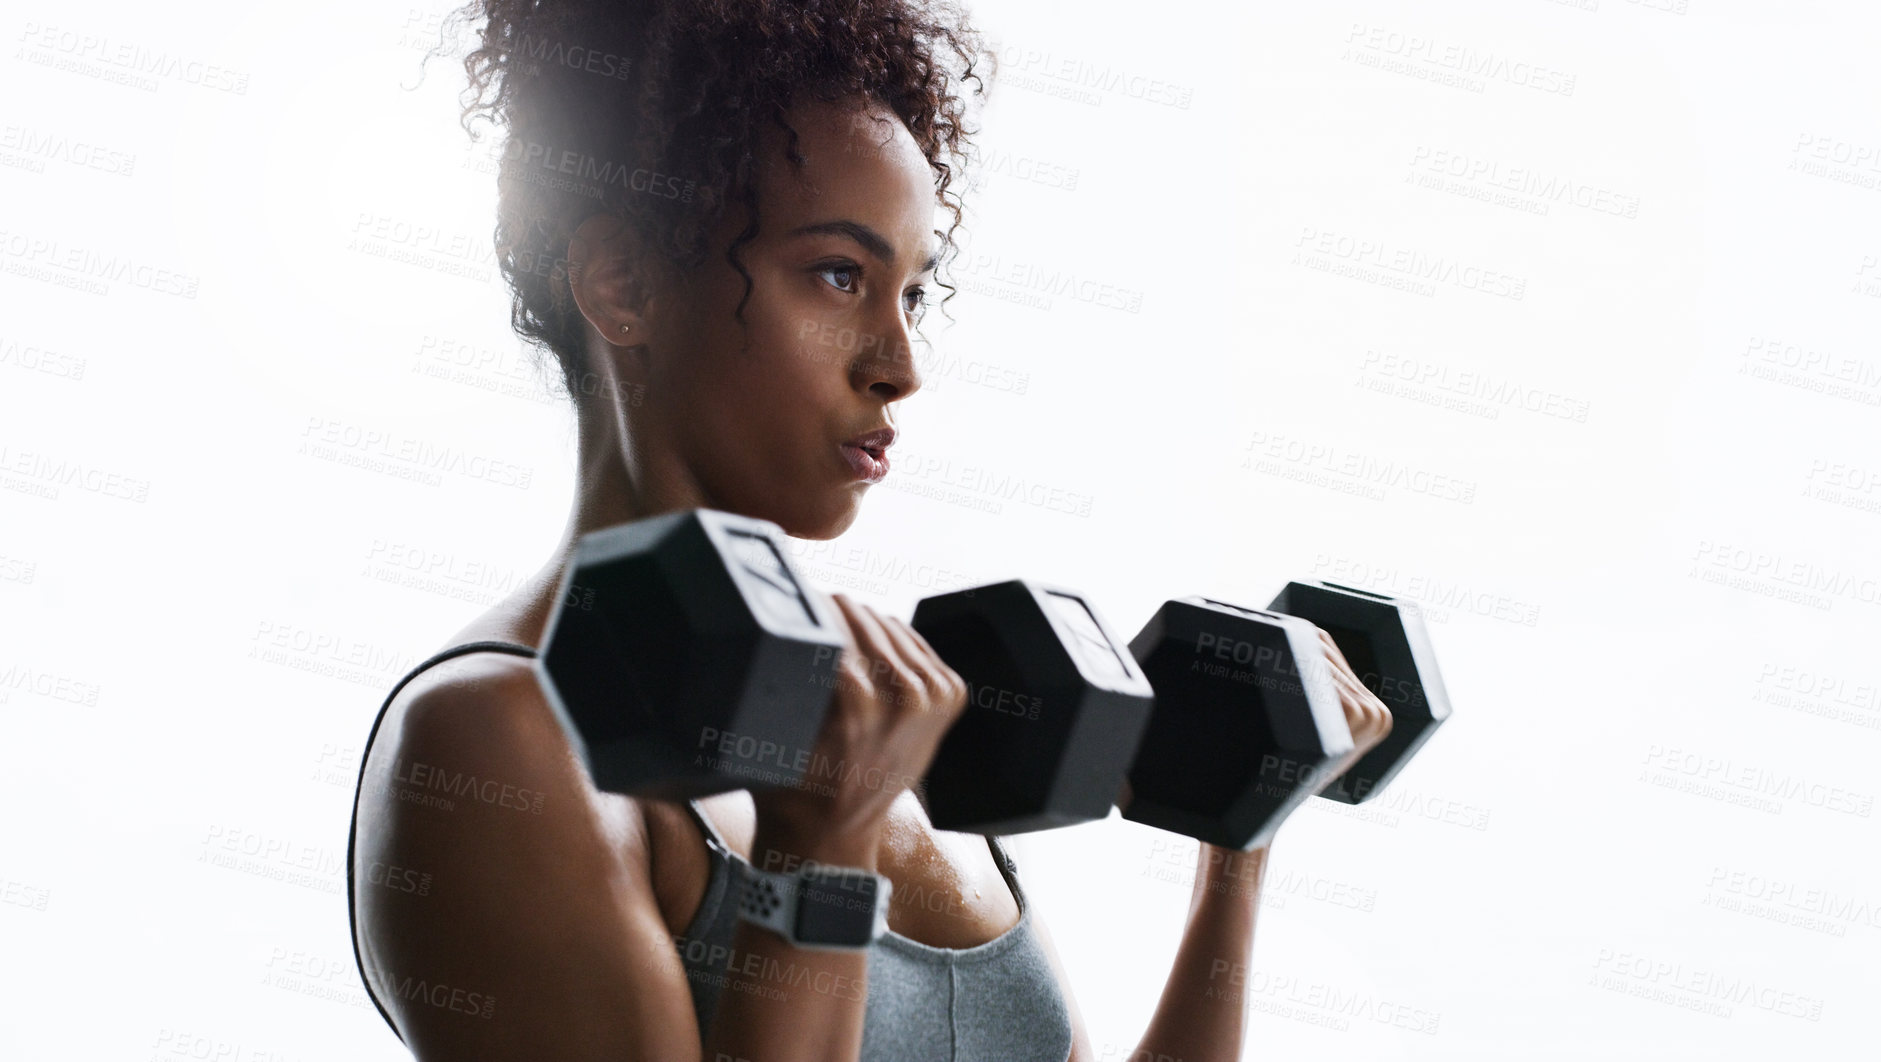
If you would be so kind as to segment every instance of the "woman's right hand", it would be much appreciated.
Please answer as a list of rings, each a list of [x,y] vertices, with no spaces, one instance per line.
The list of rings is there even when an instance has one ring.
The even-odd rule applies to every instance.
[[[968,690],[964,681],[909,624],[837,593],[831,596],[844,623],[846,644],[839,661],[833,694],[802,782],[795,787],[753,792],[760,834],[864,844],[872,851],[889,811],[901,792],[920,783],[944,735],[965,708]]]

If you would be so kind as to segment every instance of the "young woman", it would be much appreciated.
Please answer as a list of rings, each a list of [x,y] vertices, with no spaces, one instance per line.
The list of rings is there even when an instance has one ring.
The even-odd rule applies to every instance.
[[[835,594],[850,644],[815,755],[864,767],[814,791],[735,792],[679,804],[596,792],[545,703],[530,667],[578,537],[596,528],[699,505],[765,518],[806,539],[842,534],[887,466],[898,407],[922,386],[909,343],[953,228],[934,229],[937,206],[959,222],[952,177],[966,140],[959,87],[973,77],[978,42],[957,12],[904,0],[488,0],[469,9],[482,21],[482,46],[466,59],[477,112],[506,125],[496,238],[518,332],[552,352],[577,413],[580,483],[562,539],[535,577],[458,633],[392,691],[369,737],[353,819],[349,888],[360,972],[386,1019],[420,1060],[897,1061],[967,1058],[1061,1062],[1096,1058],[1048,934],[997,839],[935,831],[909,790],[864,780],[919,778],[965,701],[964,685],[907,623]],[[1264,855],[1202,846],[1186,932],[1139,1053],[1191,1061],[1239,1057],[1244,1007],[1220,971],[1248,961]],[[888,934],[864,950],[812,950],[737,917],[738,880],[749,869],[807,862],[879,872],[893,884]],[[1361,753],[1385,734],[1389,717],[1338,660],[1342,695]]]

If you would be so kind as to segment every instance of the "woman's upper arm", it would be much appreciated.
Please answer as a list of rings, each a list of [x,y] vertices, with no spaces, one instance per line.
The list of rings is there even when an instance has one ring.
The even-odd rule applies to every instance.
[[[482,665],[480,681],[439,682],[408,691],[402,711],[388,717],[373,750],[361,798],[354,868],[360,949],[373,988],[420,1062],[468,1060],[696,1060],[701,1040],[684,971],[652,891],[645,826],[629,801],[598,801],[525,665],[505,661]]]

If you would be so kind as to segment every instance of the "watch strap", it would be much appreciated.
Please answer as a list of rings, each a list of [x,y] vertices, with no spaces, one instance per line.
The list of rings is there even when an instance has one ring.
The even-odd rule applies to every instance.
[[[809,866],[790,873],[766,871],[747,864],[742,867],[738,917],[772,931],[799,947],[833,950],[863,950],[887,931],[887,914],[893,885],[886,877],[857,867]],[[844,928],[837,935],[843,939],[826,939],[816,932],[800,933],[807,907],[819,904],[826,908],[810,924],[827,926],[833,922]],[[873,902],[861,903],[866,895]]]

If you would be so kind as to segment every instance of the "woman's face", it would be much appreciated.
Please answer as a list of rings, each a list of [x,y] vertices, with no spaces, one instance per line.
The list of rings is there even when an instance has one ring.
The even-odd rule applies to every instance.
[[[773,520],[794,536],[817,539],[833,538],[853,523],[868,486],[881,477],[886,435],[896,425],[897,405],[921,387],[909,343],[934,266],[936,197],[930,167],[906,128],[880,105],[810,103],[788,116],[799,137],[800,168],[786,160],[781,129],[762,145],[756,187],[761,231],[738,251],[752,285],[740,322],[734,314],[746,284],[722,253],[748,221],[741,209],[730,210],[705,262],[652,308],[647,400],[635,436],[650,427],[695,482],[703,505]]]

